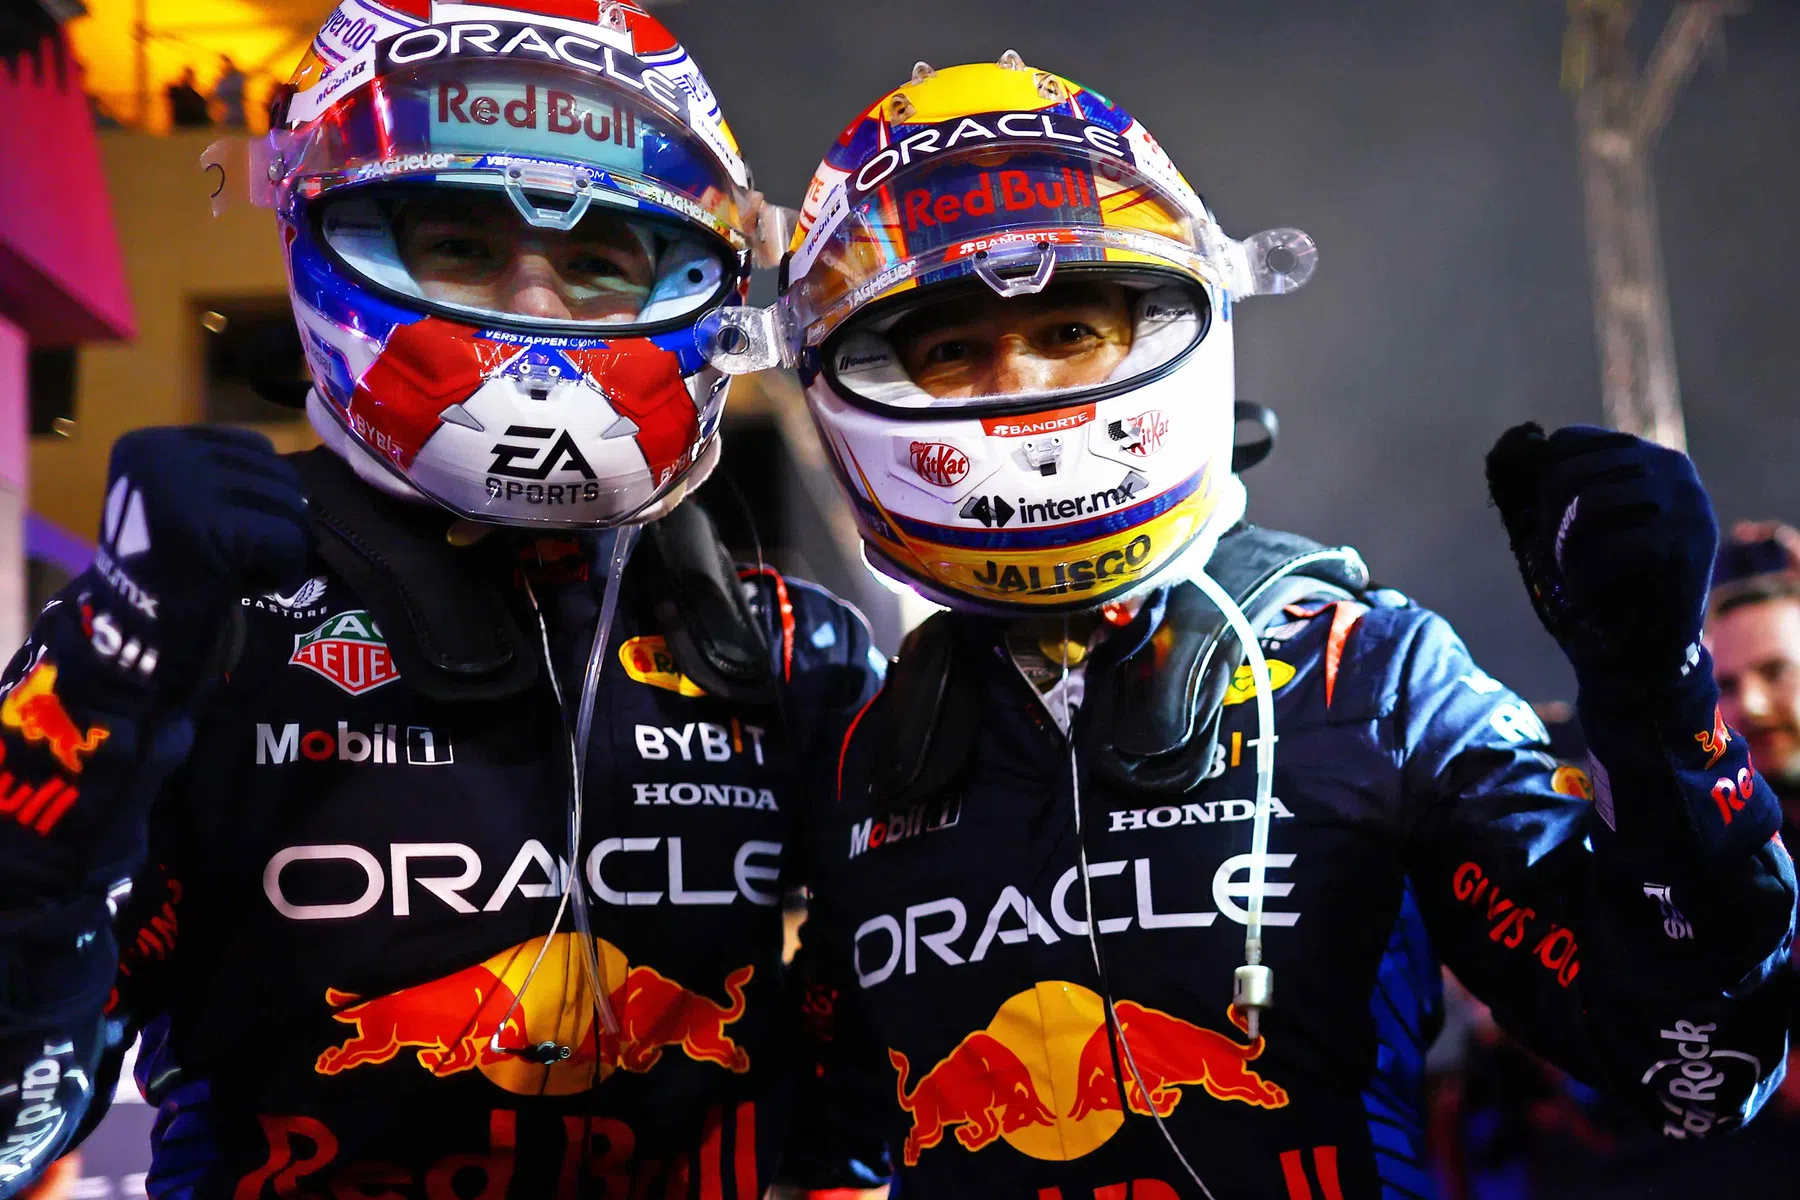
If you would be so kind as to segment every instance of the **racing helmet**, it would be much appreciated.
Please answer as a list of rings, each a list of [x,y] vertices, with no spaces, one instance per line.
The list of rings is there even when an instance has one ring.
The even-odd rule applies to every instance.
[[[328,444],[354,459],[365,449],[380,468],[357,462],[360,472],[428,497],[469,520],[515,525],[592,529],[630,522],[678,499],[688,474],[711,463],[729,380],[695,347],[694,326],[708,311],[745,300],[757,208],[735,141],[700,70],[668,30],[634,4],[606,0],[344,0],[325,22],[274,108],[269,137],[250,146],[250,197],[277,211],[292,302]]]
[[[709,330],[714,361],[734,370],[780,362],[798,368],[810,409],[854,512],[870,565],[940,604],[1005,614],[1089,609],[1145,585],[1230,509],[1234,420],[1232,305],[1239,298],[1300,287],[1314,268],[1313,242],[1298,230],[1272,230],[1240,243],[1229,238],[1147,130],[1104,96],[1007,53],[998,62],[936,69],[920,62],[909,81],[859,116],[830,147],[809,187],[773,309],[723,311]]]

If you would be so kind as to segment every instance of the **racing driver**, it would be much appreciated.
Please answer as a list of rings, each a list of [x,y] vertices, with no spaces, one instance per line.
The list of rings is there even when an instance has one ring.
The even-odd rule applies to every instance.
[[[825,594],[766,569],[736,570],[701,509],[680,502],[713,468],[727,380],[697,349],[695,325],[742,300],[759,230],[750,182],[704,78],[667,30],[632,4],[506,1],[346,0],[323,27],[252,157],[251,183],[275,211],[314,388],[307,404],[325,448],[282,460],[256,435],[209,429],[139,431],[115,446],[95,562],[48,607],[5,675],[0,735],[0,1198],[20,1191],[99,1120],[135,1035],[137,1083],[157,1108],[149,1196],[701,1197],[760,1196],[784,1138],[791,1022],[781,996],[783,848],[798,812],[796,765],[871,694],[880,671],[859,618]],[[222,192],[243,159],[213,155]]]
[[[1575,666],[1591,765],[1559,766],[1530,707],[1476,665],[1444,620],[1370,581],[1356,553],[1246,524],[1240,470],[1257,454],[1234,445],[1232,317],[1241,300],[1301,285],[1314,265],[1311,241],[1289,229],[1230,240],[1147,131],[1107,98],[1008,53],[996,63],[915,72],[845,129],[815,175],[775,310],[734,313],[714,360],[730,368],[794,362],[874,567],[949,609],[921,625],[826,765],[830,798],[810,815],[805,867],[816,890],[803,950],[819,1095],[788,1171],[815,1188],[894,1175],[905,1197],[1350,1199],[1433,1195],[1422,1161],[1422,1057],[1440,1022],[1439,963],[1449,966],[1528,1045],[1581,1078],[1637,1102],[1671,1139],[1714,1138],[1750,1118],[1781,1077],[1786,1025],[1776,986],[1793,925],[1794,878],[1772,795],[1723,721],[1700,632],[1716,532],[1708,498],[1684,455],[1602,429],[1511,429],[1488,456],[1489,483],[1537,611]]]

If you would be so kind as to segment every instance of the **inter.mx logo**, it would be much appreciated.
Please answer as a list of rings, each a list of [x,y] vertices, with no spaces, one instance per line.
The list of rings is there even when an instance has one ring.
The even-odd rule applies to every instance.
[[[305,667],[324,677],[349,694],[361,695],[400,677],[372,614],[364,610],[351,610],[333,615],[309,632],[297,635],[289,664]]]
[[[152,547],[144,503],[140,490],[132,486],[128,477],[121,474],[109,491],[103,514],[101,543],[96,549],[94,566],[110,588],[150,620],[156,619],[157,598],[139,585],[121,565],[121,561],[146,553]]]
[[[379,765],[398,765],[402,746],[407,764],[424,766],[451,764],[455,757],[450,738],[428,727],[406,726],[403,739],[399,725],[375,724],[370,732],[352,729],[346,721],[338,721],[334,730],[319,729],[303,731],[298,723],[288,723],[278,727],[265,723],[258,723],[256,758],[258,765],[283,765],[303,760],[315,762],[331,760]]]
[[[591,481],[598,478],[568,432],[550,428],[515,425],[506,430],[506,437],[550,443],[547,448],[542,445],[497,443],[491,448],[495,458],[488,470],[489,474],[512,478],[543,481],[556,471],[568,469]]]

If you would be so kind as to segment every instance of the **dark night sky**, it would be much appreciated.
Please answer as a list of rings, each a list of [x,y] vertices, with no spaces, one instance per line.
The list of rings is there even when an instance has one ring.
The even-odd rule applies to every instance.
[[[1245,304],[1237,323],[1240,395],[1278,408],[1284,433],[1274,458],[1248,475],[1253,520],[1360,547],[1379,577],[1451,617],[1486,667],[1535,699],[1568,694],[1568,670],[1531,615],[1482,482],[1482,455],[1502,428],[1529,417],[1550,426],[1601,417],[1572,106],[1557,84],[1565,6],[1557,0],[1434,0],[1151,3],[1146,0],[918,0],[890,4],[812,0],[725,4],[690,0],[665,15],[708,72],[765,191],[793,205],[826,145],[855,114],[904,80],[916,58],[942,65],[995,58],[1005,49],[1099,89],[1147,124],[1235,236],[1273,225],[1300,225],[1321,245],[1319,275],[1302,293]],[[1800,4],[1766,0],[1728,24],[1724,61],[1701,63],[1655,153],[1664,243],[1691,449],[1724,517],[1800,514],[1790,459],[1800,439],[1800,308],[1792,282],[1800,240]],[[1646,50],[1670,6],[1651,2],[1638,19]]]

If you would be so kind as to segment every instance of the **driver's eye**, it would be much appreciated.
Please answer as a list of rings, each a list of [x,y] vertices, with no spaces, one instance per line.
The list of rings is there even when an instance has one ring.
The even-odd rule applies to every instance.
[[[1099,336],[1093,328],[1085,323],[1072,321],[1058,325],[1053,332],[1053,339],[1056,344],[1067,346],[1074,345]]]
[[[571,253],[566,262],[566,270],[570,273],[588,277],[625,277],[628,273],[626,269],[604,253],[596,251],[588,252],[577,249]]]
[[[940,342],[930,347],[925,356],[925,362],[930,365],[940,365],[964,362],[972,356],[972,347],[968,341],[957,339]]]
[[[438,258],[455,260],[461,262],[471,262],[483,259],[489,256],[487,243],[472,237],[464,236],[446,236],[430,240],[427,245],[427,253]]]

